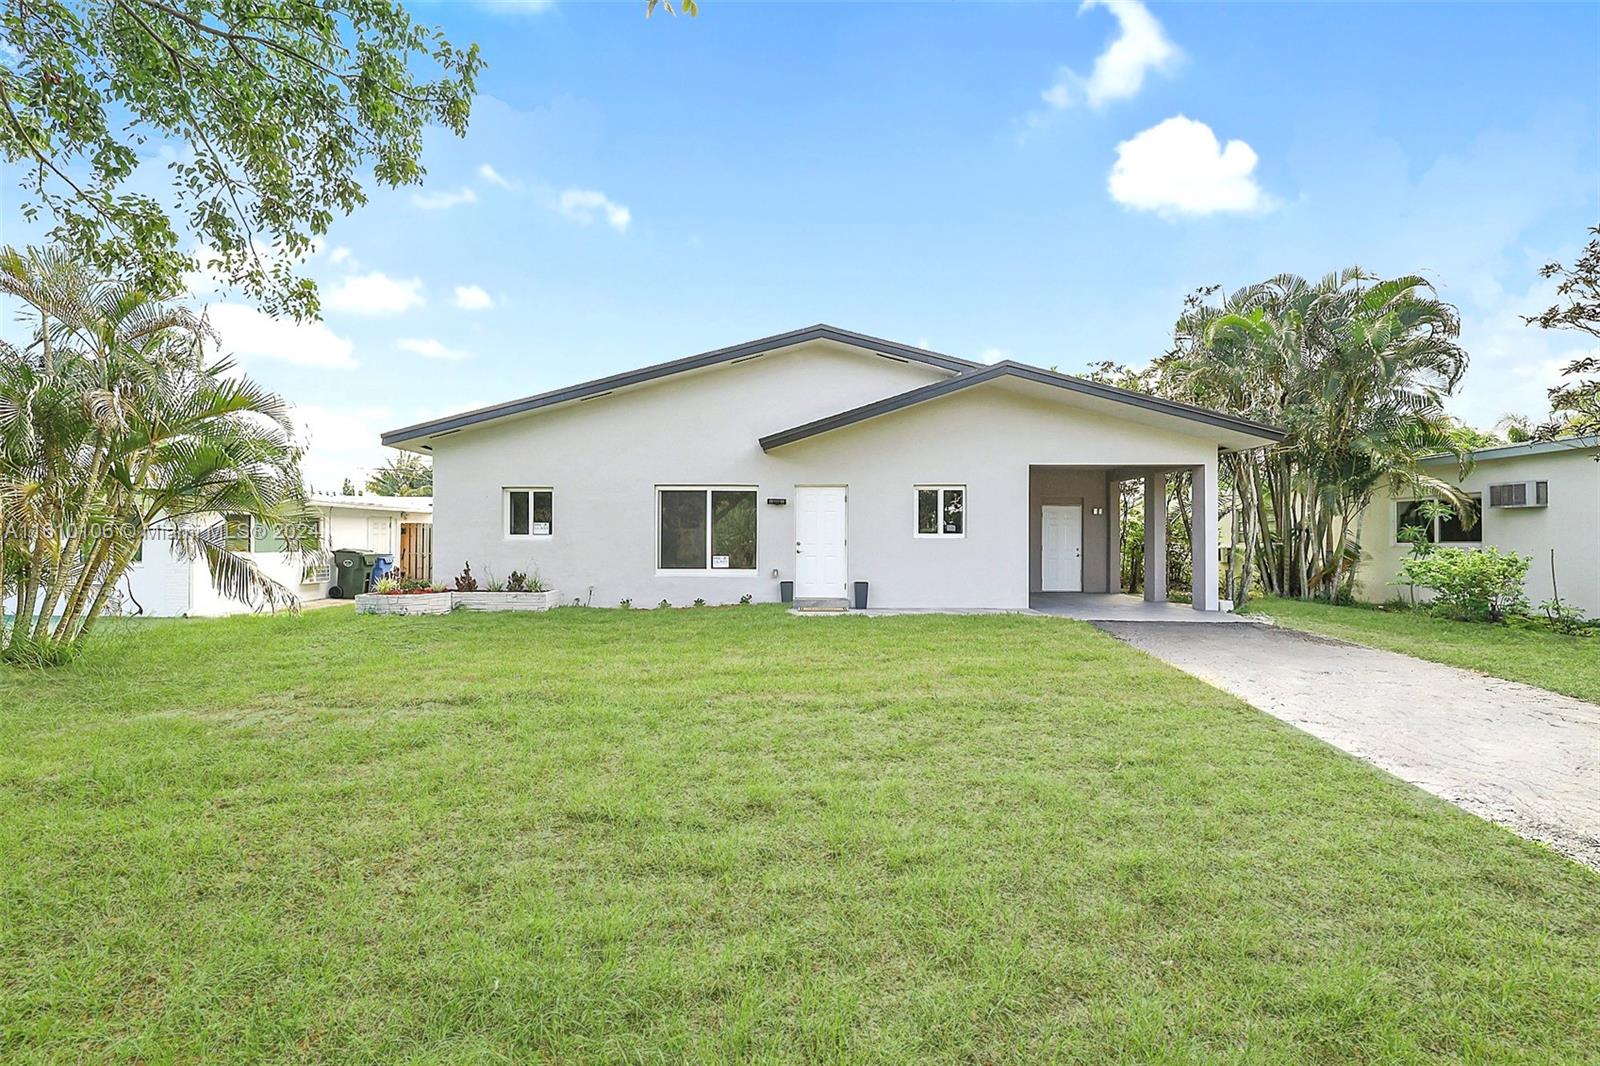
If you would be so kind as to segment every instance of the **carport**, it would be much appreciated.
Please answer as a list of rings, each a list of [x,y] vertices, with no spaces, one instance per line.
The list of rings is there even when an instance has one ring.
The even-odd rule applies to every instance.
[[[1135,604],[1146,603],[1162,617],[1169,611],[1213,614],[1219,611],[1218,572],[1218,497],[1215,464],[1129,466],[1038,464],[1029,467],[1029,577],[1030,609],[1082,618],[1089,611],[1097,618],[1126,618]],[[1168,602],[1166,551],[1166,518],[1168,503],[1168,474],[1190,471],[1193,554],[1192,608]],[[1143,599],[1122,595],[1121,496],[1124,483],[1143,482]]]

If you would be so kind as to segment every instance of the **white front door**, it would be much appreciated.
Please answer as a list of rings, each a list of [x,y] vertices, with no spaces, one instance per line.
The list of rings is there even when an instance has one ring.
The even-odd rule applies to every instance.
[[[368,549],[379,554],[392,554],[394,549],[392,535],[392,523],[390,519],[384,518],[368,518]]]
[[[1082,507],[1078,505],[1046,505],[1041,508],[1041,591],[1082,592]]]
[[[801,486],[796,489],[797,559],[795,585],[795,598],[846,598],[847,489],[843,486]]]

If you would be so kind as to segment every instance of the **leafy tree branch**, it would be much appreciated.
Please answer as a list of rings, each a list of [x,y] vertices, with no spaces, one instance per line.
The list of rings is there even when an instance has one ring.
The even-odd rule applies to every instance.
[[[367,202],[366,177],[388,188],[419,184],[423,130],[434,124],[464,135],[482,59],[476,46],[456,47],[438,29],[416,24],[399,0],[4,0],[0,19],[0,151],[8,162],[25,166],[23,212],[29,219],[48,216],[57,247],[104,274],[122,276],[148,293],[176,293],[183,273],[196,265],[180,247],[180,232],[210,250],[208,264],[274,314],[310,317],[319,310],[315,286],[295,269],[335,218]],[[175,144],[167,187],[159,195],[134,186],[157,145]]]

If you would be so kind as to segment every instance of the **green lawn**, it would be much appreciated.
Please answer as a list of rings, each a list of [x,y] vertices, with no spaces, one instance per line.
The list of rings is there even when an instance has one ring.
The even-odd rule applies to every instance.
[[[1414,656],[1536,686],[1600,704],[1600,636],[1563,635],[1529,619],[1498,625],[1457,621],[1411,608],[1363,606],[1344,607],[1296,600],[1267,599],[1251,601],[1243,611],[1264,613],[1286,626]]]
[[[1425,795],[1078,623],[1021,616],[796,619],[769,607],[643,612],[565,609],[545,615],[358,618],[343,608],[275,618],[119,625],[76,664],[48,675],[0,672],[0,1060],[641,1061],[645,1060],[1404,1062],[1444,1056],[1496,1062],[1580,1061],[1600,1049],[1600,876]]]

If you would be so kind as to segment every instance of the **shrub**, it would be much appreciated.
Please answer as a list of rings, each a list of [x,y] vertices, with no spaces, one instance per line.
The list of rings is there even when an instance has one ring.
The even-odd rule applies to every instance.
[[[747,593],[741,596],[739,600],[739,605],[750,605],[752,602],[752,595]]]
[[[623,609],[631,609],[632,605],[632,599],[624,597],[619,603],[619,607]]]
[[[1583,613],[1558,598],[1554,598],[1540,603],[1539,608],[1546,617],[1547,624],[1556,632],[1571,635],[1587,635],[1600,629],[1600,620],[1587,618]]]
[[[693,602],[693,607],[702,607],[706,606],[706,602],[704,598],[700,597],[696,597]]]
[[[1440,546],[1424,557],[1405,559],[1400,574],[1403,580],[1434,592],[1433,608],[1442,613],[1469,620],[1503,621],[1508,614],[1525,612],[1527,604],[1524,582],[1531,564],[1530,557],[1492,547],[1470,550]]]
[[[1314,596],[1316,600],[1336,606],[1352,606],[1355,602],[1354,584],[1350,581],[1341,581],[1336,584],[1330,584]]]
[[[522,592],[529,591],[526,584],[527,575],[523,572],[512,570],[508,576],[505,586],[505,591],[518,593]]]
[[[670,602],[664,598],[657,604],[657,609],[667,609],[671,607]]]
[[[378,594],[395,594],[403,590],[401,582],[393,577],[385,576],[374,583],[372,591]]]
[[[455,578],[455,592],[474,592],[479,590],[478,582],[471,572],[469,561],[464,566],[463,573]]]

